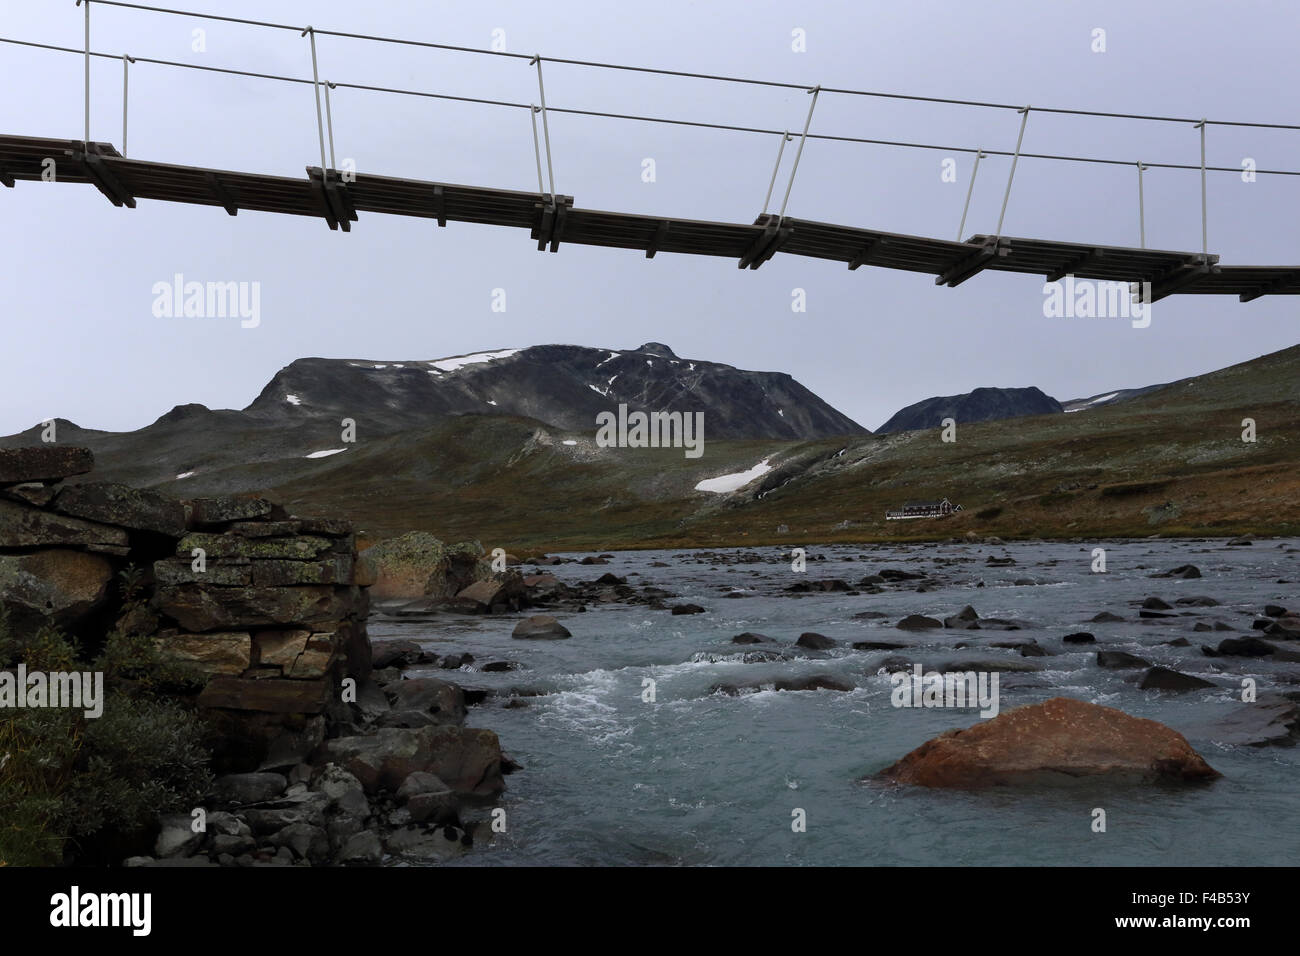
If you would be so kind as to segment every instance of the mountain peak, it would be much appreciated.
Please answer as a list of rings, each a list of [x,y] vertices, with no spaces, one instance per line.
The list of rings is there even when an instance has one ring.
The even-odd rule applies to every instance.
[[[669,358],[676,358],[677,356],[670,347],[664,344],[655,342],[648,342],[637,348],[637,352],[647,353]]]
[[[959,395],[932,397],[903,408],[877,429],[877,434],[939,427],[945,418],[950,418],[959,423],[973,423],[1032,415],[1059,413],[1065,411],[1060,403],[1033,386],[1024,388],[981,387]]]
[[[187,421],[203,417],[209,414],[210,410],[207,406],[197,403],[188,403],[175,406],[168,412],[159,417],[154,424],[158,424]]]
[[[860,435],[868,432],[785,374],[743,370],[702,360],[680,360],[667,345],[649,341],[633,352],[568,345],[544,345],[477,353],[432,361],[370,361],[339,359],[303,359],[284,367],[245,411],[261,422],[291,422],[297,427],[352,417],[370,435],[389,435],[409,429],[423,429],[456,415],[508,415],[535,419],[555,428],[574,431],[591,430],[600,413],[623,406],[646,411],[706,412],[710,438],[812,439],[833,435]]]

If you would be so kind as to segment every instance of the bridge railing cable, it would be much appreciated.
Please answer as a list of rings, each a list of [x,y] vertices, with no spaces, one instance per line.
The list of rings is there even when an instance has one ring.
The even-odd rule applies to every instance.
[[[325,29],[115,0],[76,0],[85,6],[85,44],[83,50],[0,36],[0,42],[82,55],[85,62],[85,142],[90,142],[90,64],[92,57],[120,58],[123,65],[123,152],[126,156],[129,63],[143,63],[293,83],[313,85],[322,169],[336,168],[330,90],[342,88],[530,110],[540,195],[546,195],[541,173],[541,141],[545,146],[551,208],[556,202],[548,113],[554,113],[778,136],[781,144],[763,208],[766,214],[787,141],[794,139],[788,131],[676,118],[548,106],[542,76],[542,59],[558,64],[787,89],[802,89],[813,96],[776,223],[783,221],[800,159],[808,139],[972,154],[976,157],[958,234],[964,229],[980,159],[989,156],[1008,156],[1012,159],[996,231],[1000,238],[1017,165],[1022,158],[1089,164],[1138,166],[1139,235],[1145,248],[1145,217],[1142,174],[1145,169],[1198,170],[1201,178],[1202,253],[1208,255],[1207,173],[1212,172],[1241,173],[1241,168],[1207,165],[1204,132],[1209,125],[1290,130],[1300,130],[1300,125],[1251,121],[1202,119],[1055,107],[1034,107],[1035,112],[1192,125],[1200,135],[1200,164],[1189,164],[1023,152],[1021,148],[1030,107],[984,101],[821,86],[752,78],[483,49],[436,42]],[[310,38],[312,79],[95,51],[90,48],[90,3],[299,33]],[[315,39],[318,34],[350,39],[526,60],[537,68],[541,105],[357,83],[320,80]],[[1017,111],[1022,117],[1014,151],[809,132],[818,96],[824,93]],[[1253,169],[1259,175],[1300,175],[1300,170]],[[536,113],[542,114],[542,141],[538,137]],[[329,161],[326,165],[327,124]]]
[[[548,112],[555,113],[775,136],[790,135],[787,130],[677,118],[548,105]],[[1015,151],[968,146],[864,137],[809,131],[807,139],[923,150],[1012,157]],[[334,80],[329,82],[332,88],[373,92],[529,110],[535,107],[528,103]],[[133,55],[130,62],[171,67],[312,86],[313,79]],[[1129,159],[1020,151],[1020,158],[1133,167],[1136,161]],[[81,49],[0,36],[0,43],[82,55]],[[1142,160],[1144,168],[1200,171],[1201,165]],[[1300,176],[1300,170],[1278,169],[1255,169],[1255,174]],[[1206,165],[1206,171],[1241,173],[1240,167]],[[123,55],[91,50],[92,58],[120,60]],[[108,0],[94,0],[102,4]]]
[[[743,77],[560,57],[544,56],[546,61],[568,65],[789,89],[812,90],[815,86],[825,93],[884,98],[1015,111],[1023,110],[1023,104],[1014,104],[835,87]],[[1054,107],[1034,106],[1035,112],[1157,122],[1300,130],[1300,124],[1211,119]],[[411,39],[323,29],[315,29],[318,34],[345,38],[501,57],[532,60],[537,56]],[[283,30],[304,31],[301,26],[175,9],[120,0],[93,0],[99,5],[134,9],[156,13],[222,21]]]

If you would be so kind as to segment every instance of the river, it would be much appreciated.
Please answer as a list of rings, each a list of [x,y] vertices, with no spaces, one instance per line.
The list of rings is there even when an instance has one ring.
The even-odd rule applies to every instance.
[[[371,639],[413,638],[438,655],[470,651],[476,662],[457,671],[411,668],[407,676],[438,676],[494,693],[469,713],[469,725],[493,729],[522,770],[507,777],[506,831],[454,865],[1290,865],[1300,854],[1300,748],[1226,745],[1207,727],[1241,704],[1241,677],[1255,677],[1261,692],[1298,689],[1300,665],[1263,658],[1207,658],[1199,646],[1248,633],[1266,603],[1300,608],[1300,540],[1262,540],[1240,547],[1219,540],[1106,542],[1106,572],[1094,572],[1093,543],[1040,543],[809,547],[806,572],[793,572],[789,552],[770,547],[719,552],[645,551],[616,553],[603,568],[570,563],[546,569],[566,581],[588,581],[608,571],[635,585],[657,585],[708,610],[692,616],[639,606],[592,604],[586,613],[557,613],[573,638],[546,642],[511,639],[517,616],[448,616],[434,623],[371,618]],[[1070,787],[951,792],[860,782],[935,735],[980,721],[977,710],[895,708],[883,660],[901,657],[927,665],[972,658],[1043,669],[1000,673],[1001,709],[1067,695],[1160,721],[1181,732],[1223,777],[1212,784],[1188,787],[1113,785],[1095,781]],[[1096,650],[1122,650],[1214,682],[1215,688],[1184,692],[1139,690],[1135,671],[1097,667]],[[853,583],[886,567],[927,574],[934,587],[918,592],[914,580],[887,585],[882,593],[788,593],[791,583],[838,578]],[[969,604],[982,616],[1023,621],[1019,631],[960,630],[900,631],[892,625],[907,614],[950,616]],[[747,630],[771,637],[789,652],[801,632],[818,632],[839,642],[828,652],[798,652],[789,660],[745,662],[746,653],[772,645],[737,646],[730,638]],[[749,684],[822,673],[852,685],[850,692],[761,690],[732,697],[711,691],[717,684]],[[1139,620],[1137,604],[1154,595],[1175,606],[1170,618]],[[1047,655],[1028,658],[988,642],[1034,639]],[[1199,567],[1200,579],[1151,578],[1152,574],[1189,564]],[[851,641],[905,642],[905,649],[860,651]],[[1096,645],[1064,644],[1061,637],[1082,630],[1096,635]],[[485,673],[477,668],[493,659],[515,662],[517,670]],[[1192,630],[1197,621],[1232,625],[1231,634]],[[1218,606],[1176,606],[1178,598],[1205,595]],[[1093,832],[1094,808],[1106,809],[1107,832]],[[1101,610],[1123,617],[1123,622],[1091,623]],[[524,691],[523,706],[505,707],[513,689]],[[1015,565],[990,566],[987,559],[1010,556]]]

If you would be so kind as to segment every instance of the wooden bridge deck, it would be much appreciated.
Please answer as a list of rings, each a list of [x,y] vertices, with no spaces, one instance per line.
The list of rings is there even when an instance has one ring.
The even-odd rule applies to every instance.
[[[40,181],[52,158],[55,182],[92,184],[115,205],[134,208],[137,198],[221,207],[230,215],[246,210],[324,218],[330,228],[348,231],[360,212],[435,218],[441,227],[451,220],[528,229],[539,248],[556,252],[561,242],[639,250],[649,258],[661,252],[734,258],[741,268],[756,269],[778,252],[843,262],[852,270],[864,265],[932,274],[936,283],[953,287],[986,270],[1041,275],[1051,282],[1072,274],[1078,278],[1151,284],[1151,301],[1173,294],[1233,294],[1245,302],[1264,295],[1300,294],[1300,266],[1222,266],[1216,256],[1197,253],[978,235],[962,242],[767,215],[759,216],[753,224],[715,222],[575,208],[573,197],[517,191],[362,174],[344,180],[339,171],[307,166],[305,179],[158,163],[123,157],[108,143],[0,135],[0,183],[13,188],[17,181]]]

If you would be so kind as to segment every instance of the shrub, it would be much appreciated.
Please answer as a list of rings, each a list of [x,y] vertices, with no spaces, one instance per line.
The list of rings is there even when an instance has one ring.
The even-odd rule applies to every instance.
[[[160,688],[188,681],[193,674],[187,668],[162,664],[152,638],[114,631],[92,665],[81,663],[77,644],[53,626],[45,626],[24,643],[13,637],[0,613],[0,667],[24,662],[29,671],[104,671],[107,698],[101,718],[87,719],[83,711],[63,708],[0,710],[0,865],[56,865],[68,855],[98,857],[108,847],[108,857],[148,837],[160,814],[194,807],[212,782],[201,722],[192,711],[155,695]]]
[[[103,833],[129,839],[147,835],[161,814],[193,807],[210,786],[209,755],[202,743],[202,730],[195,715],[172,702],[130,696],[120,691],[109,695],[102,718],[86,722],[74,774],[63,794],[68,833],[75,838],[92,838]]]

